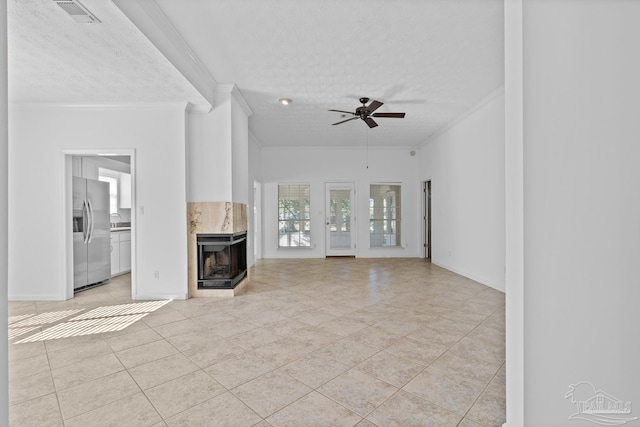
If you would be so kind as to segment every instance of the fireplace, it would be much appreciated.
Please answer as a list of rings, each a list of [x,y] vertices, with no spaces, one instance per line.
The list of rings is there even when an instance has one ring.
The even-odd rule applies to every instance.
[[[198,272],[197,289],[233,289],[247,276],[246,249],[246,231],[232,234],[197,234],[197,251]]]

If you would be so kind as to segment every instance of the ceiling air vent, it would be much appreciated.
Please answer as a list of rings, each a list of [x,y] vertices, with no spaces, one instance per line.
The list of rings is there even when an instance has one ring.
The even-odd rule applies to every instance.
[[[85,7],[77,0],[68,1],[54,0],[61,8],[65,11],[78,23],[100,23],[101,21],[96,17]]]

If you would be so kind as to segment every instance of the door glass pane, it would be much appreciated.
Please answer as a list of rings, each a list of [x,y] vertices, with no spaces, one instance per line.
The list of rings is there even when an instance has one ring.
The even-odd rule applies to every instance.
[[[347,189],[330,189],[330,217],[329,221],[330,239],[330,249],[351,248],[351,231],[350,227],[351,223],[350,217],[351,211],[350,207],[351,199],[351,190]]]

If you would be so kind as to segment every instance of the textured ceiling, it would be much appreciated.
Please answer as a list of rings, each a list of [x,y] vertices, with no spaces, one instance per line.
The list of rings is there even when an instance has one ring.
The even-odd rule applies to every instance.
[[[389,146],[416,146],[501,87],[504,81],[503,32],[503,0],[330,0],[318,1],[282,0],[185,0],[155,0],[162,10],[218,83],[236,83],[254,113],[250,118],[250,129],[265,146],[289,146],[304,145],[325,146],[366,145],[368,136],[370,145]],[[406,112],[406,119],[376,119],[380,126],[369,130],[363,121],[356,120],[337,126],[330,124],[342,120],[339,113],[327,112],[331,108],[352,111],[359,106],[358,98],[365,96],[386,103],[377,111]],[[293,103],[285,107],[276,102],[281,97],[293,98]]]
[[[120,11],[110,0],[80,0],[102,23],[97,24],[78,24],[52,0],[8,0],[8,22],[9,100],[15,102],[90,103],[182,102],[189,100],[195,103],[205,103],[204,99],[175,68]]]
[[[504,85],[503,29],[503,0],[128,0],[133,4],[155,2],[192,52],[219,84],[236,84],[254,113],[249,120],[251,130],[264,146],[417,146]],[[51,0],[8,0],[10,101],[97,103],[102,102],[160,102],[189,100],[204,105],[204,99],[194,88],[110,0],[80,0],[103,22],[99,24],[77,24]],[[370,129],[359,119],[337,126],[330,125],[345,118],[327,109],[356,110],[360,96],[385,102],[378,112],[407,112],[404,119],[378,118],[379,127]],[[285,108],[276,101],[282,97],[293,98],[293,103]]]

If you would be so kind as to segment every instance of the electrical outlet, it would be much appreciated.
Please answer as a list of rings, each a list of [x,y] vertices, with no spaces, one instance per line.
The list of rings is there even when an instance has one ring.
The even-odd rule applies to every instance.
[[[154,277],[155,279],[159,279],[159,271],[154,271]]]

